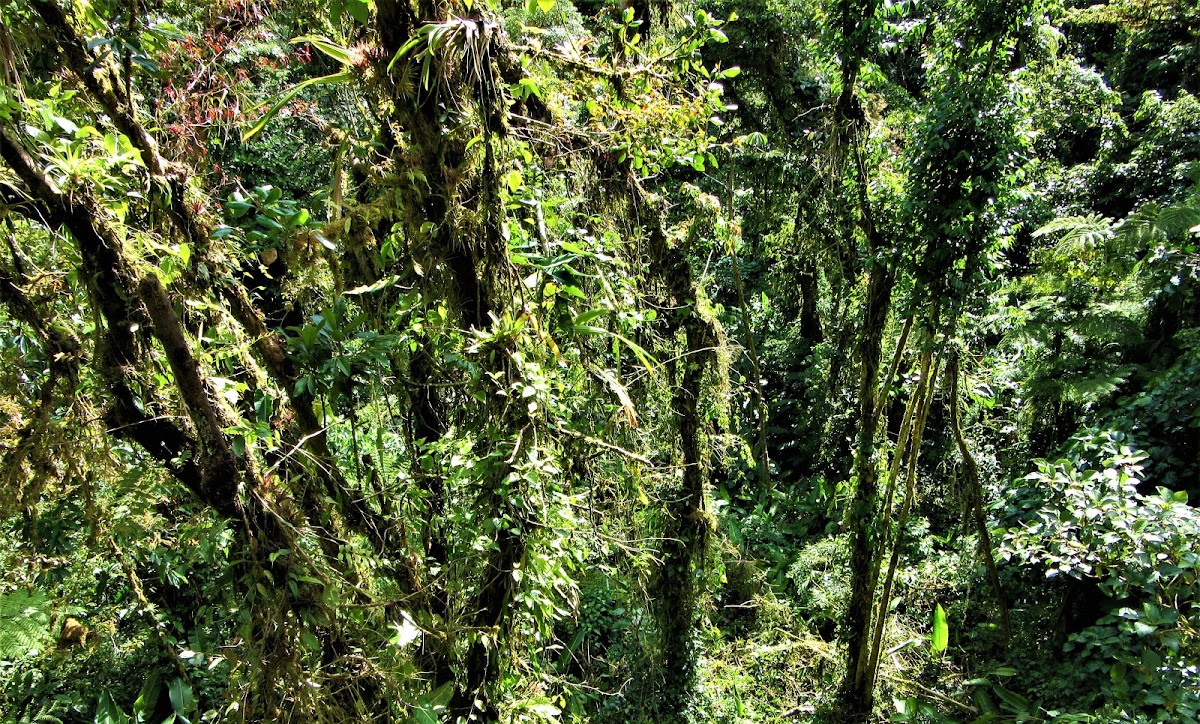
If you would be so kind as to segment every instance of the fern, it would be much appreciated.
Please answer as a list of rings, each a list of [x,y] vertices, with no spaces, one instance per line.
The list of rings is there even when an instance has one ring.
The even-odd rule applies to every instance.
[[[1142,335],[1142,325],[1145,314],[1145,306],[1135,301],[1119,300],[1111,302],[1093,303],[1073,321],[1073,328],[1085,337],[1100,342],[1131,342],[1140,339]]]
[[[1153,203],[1144,205],[1115,228],[1117,238],[1128,243],[1144,246],[1151,243],[1161,243],[1170,239],[1183,237],[1200,225],[1200,205],[1192,202],[1163,207]]]
[[[1186,203],[1166,207],[1159,215],[1158,224],[1169,236],[1177,237],[1189,233],[1193,233],[1200,224],[1200,204]]]
[[[42,649],[49,638],[50,602],[43,592],[17,591],[6,595],[0,595],[0,659],[15,660]]]
[[[58,700],[50,702],[43,702],[40,707],[36,712],[28,711],[20,718],[20,724],[63,724],[63,720],[59,715],[65,713],[66,706],[63,702]]]
[[[1056,234],[1062,234],[1059,243],[1059,250],[1066,253],[1073,249],[1095,247],[1113,235],[1112,219],[1093,214],[1086,216],[1077,216],[1058,218],[1033,232],[1034,237]]]
[[[1068,380],[1063,384],[1063,395],[1065,399],[1080,404],[1088,404],[1101,401],[1116,392],[1127,379],[1133,370],[1132,366],[1126,365],[1117,367],[1112,370],[1095,372],[1086,376]]]

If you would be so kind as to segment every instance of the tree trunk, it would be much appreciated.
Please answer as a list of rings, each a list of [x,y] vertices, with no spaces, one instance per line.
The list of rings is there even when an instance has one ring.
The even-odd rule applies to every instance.
[[[631,194],[637,217],[648,225],[652,277],[666,288],[672,313],[666,324],[671,337],[681,328],[685,337],[685,352],[673,367],[683,368],[670,405],[677,420],[683,479],[673,505],[667,510],[668,525],[663,537],[662,562],[657,571],[652,606],[658,626],[660,656],[664,680],[654,705],[660,722],[685,721],[695,682],[696,656],[693,645],[704,557],[712,524],[707,506],[707,482],[710,473],[700,404],[704,394],[703,379],[713,362],[722,334],[716,322],[702,314],[691,268],[683,250],[670,244],[661,223],[665,213],[636,182],[631,182]]]
[[[857,485],[848,520],[851,537],[851,594],[845,626],[847,646],[847,669],[841,688],[839,705],[847,718],[864,720],[869,716],[873,705],[873,687],[869,673],[871,614],[876,582],[871,574],[878,545],[875,521],[878,493],[878,470],[876,456],[876,437],[880,410],[877,395],[882,343],[889,310],[894,279],[892,271],[884,262],[876,261],[870,272],[859,349],[861,372],[859,389],[860,425],[854,463]]]
[[[983,491],[977,464],[962,430],[959,388],[961,372],[959,354],[955,350],[950,359],[946,373],[950,381],[950,416],[953,434],[965,469],[967,503],[969,514],[979,537],[978,554],[986,566],[989,580],[1001,619],[1002,632],[1006,640],[1011,634],[1011,626],[1006,598],[998,574],[991,538],[983,505]]]

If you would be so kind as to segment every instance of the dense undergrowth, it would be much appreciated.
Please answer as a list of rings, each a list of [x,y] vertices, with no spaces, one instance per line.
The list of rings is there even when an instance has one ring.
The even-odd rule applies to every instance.
[[[1100,5],[1016,0],[729,0],[689,2],[306,0],[0,0],[0,723],[257,721],[542,722],[1200,722],[1200,521],[1195,512],[1200,454],[1200,12],[1188,1],[1114,0]]]

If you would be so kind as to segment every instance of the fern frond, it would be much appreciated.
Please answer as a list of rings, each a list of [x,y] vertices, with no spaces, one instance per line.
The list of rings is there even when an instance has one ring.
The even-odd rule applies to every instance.
[[[6,595],[0,595],[0,659],[15,660],[41,649],[49,639],[50,602],[44,593],[37,591],[17,591]]]
[[[1065,253],[1078,249],[1093,248],[1114,235],[1112,219],[1095,214],[1085,216],[1063,217],[1050,222],[1033,233],[1034,238],[1049,235],[1061,234],[1058,245],[1059,250]]]
[[[1193,203],[1183,203],[1165,207],[1154,204],[1146,204],[1120,224],[1116,230],[1117,238],[1123,241],[1142,246],[1152,242],[1163,242],[1169,239],[1184,236],[1200,225],[1200,205]]]
[[[1183,235],[1194,231],[1196,227],[1200,226],[1200,204],[1179,204],[1164,208],[1158,217],[1158,223],[1167,235],[1174,237]]]
[[[1075,329],[1085,337],[1100,341],[1114,342],[1124,340],[1135,340],[1141,338],[1141,325],[1146,312],[1145,307],[1137,302],[1127,301],[1112,302],[1091,304],[1074,322]]]
[[[1123,366],[1105,373],[1095,374],[1066,381],[1064,385],[1064,397],[1069,401],[1081,404],[1086,404],[1100,401],[1114,393],[1126,380],[1133,370],[1128,366]]]
[[[1117,238],[1126,246],[1133,247],[1145,247],[1148,243],[1165,241],[1165,234],[1159,220],[1163,210],[1159,205],[1151,203],[1144,205],[1119,224],[1116,229]]]

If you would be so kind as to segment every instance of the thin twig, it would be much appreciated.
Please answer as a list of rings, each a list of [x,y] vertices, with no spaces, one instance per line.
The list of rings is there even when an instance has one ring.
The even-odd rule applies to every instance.
[[[647,458],[638,454],[602,440],[562,426],[557,426],[557,431],[588,443],[619,454],[648,466],[652,466],[653,462]]]

